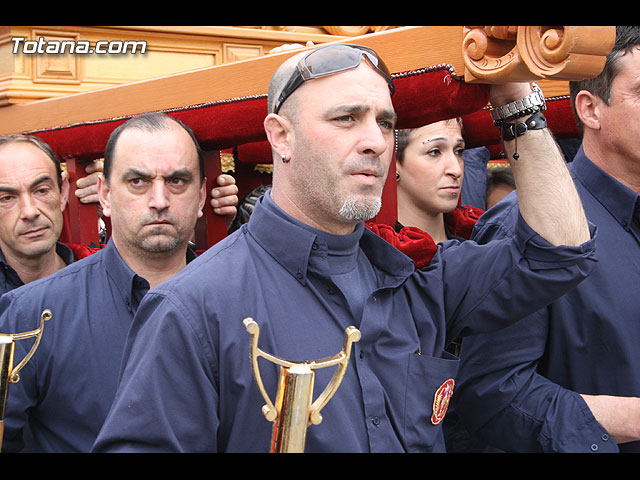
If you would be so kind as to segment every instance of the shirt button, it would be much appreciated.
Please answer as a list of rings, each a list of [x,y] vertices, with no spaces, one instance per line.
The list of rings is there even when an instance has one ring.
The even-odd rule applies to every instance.
[[[591,450],[595,452],[596,451],[598,450],[598,445],[596,444],[592,444],[591,446]]]
[[[609,437],[609,435],[607,434],[603,434],[601,438],[602,438],[603,441],[608,441]]]
[[[312,249],[315,250],[317,250],[319,248],[317,243],[314,242],[312,245]]]
[[[380,423],[380,418],[376,416],[375,416],[371,418],[371,420],[372,424],[377,427],[379,426],[381,422]]]

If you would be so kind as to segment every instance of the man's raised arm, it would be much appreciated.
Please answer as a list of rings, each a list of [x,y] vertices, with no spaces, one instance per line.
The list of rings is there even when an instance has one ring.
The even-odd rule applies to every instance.
[[[549,130],[541,127],[546,124],[543,114],[539,112],[530,113],[528,105],[533,105],[533,110],[537,109],[538,102],[533,88],[527,83],[513,83],[502,85],[492,85],[490,101],[502,132],[504,147],[512,168],[518,193],[520,214],[530,227],[553,245],[565,245],[576,246],[585,242],[591,237],[583,207],[561,152]]]

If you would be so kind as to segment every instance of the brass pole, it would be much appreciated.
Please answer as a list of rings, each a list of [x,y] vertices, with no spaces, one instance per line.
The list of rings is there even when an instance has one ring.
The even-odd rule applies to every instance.
[[[271,453],[300,453],[304,452],[307,429],[312,399],[315,373],[306,365],[299,365],[281,369],[275,405],[279,415],[274,423],[271,447]]]

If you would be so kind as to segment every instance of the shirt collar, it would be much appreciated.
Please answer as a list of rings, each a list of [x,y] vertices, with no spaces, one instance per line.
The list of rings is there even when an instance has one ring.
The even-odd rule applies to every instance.
[[[574,175],[584,186],[611,214],[627,231],[632,224],[639,195],[635,192],[622,184],[613,177],[605,172],[596,165],[585,155],[582,147],[581,147],[570,165]]]
[[[69,265],[75,261],[72,249],[63,243],[61,242],[57,242],[56,247],[56,252],[62,259],[66,265]]]
[[[112,239],[110,239],[105,248],[101,251],[102,259],[106,273],[112,280],[115,287],[120,293],[125,304],[134,312],[142,297],[146,294],[150,287],[146,279],[136,274],[126,263],[120,255]]]
[[[305,285],[310,256],[317,251],[319,255],[318,242],[326,243],[323,239],[327,235],[299,222],[278,207],[267,192],[256,203],[255,208],[246,227],[250,235],[287,271],[301,283]],[[411,260],[377,235],[360,223],[355,230],[359,233],[359,242],[360,246],[373,265],[394,276],[405,277],[413,272],[414,268]]]
[[[12,289],[24,285],[22,280],[11,266],[7,262],[3,252],[0,249],[0,267],[4,274],[6,284],[3,289]],[[72,250],[66,245],[60,242],[56,242],[56,252],[62,259],[66,265],[73,263],[74,257]]]
[[[121,294],[123,299],[128,307],[134,312],[137,308],[144,295],[149,291],[150,286],[147,280],[132,270],[121,257],[112,239],[110,239],[105,247],[102,251],[104,266],[108,276],[112,278],[114,284]],[[188,246],[186,256],[186,262],[188,263],[197,257],[192,247]]]

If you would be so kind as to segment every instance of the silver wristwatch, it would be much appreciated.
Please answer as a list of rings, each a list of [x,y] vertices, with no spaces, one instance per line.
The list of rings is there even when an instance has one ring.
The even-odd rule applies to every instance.
[[[498,125],[506,120],[518,118],[527,115],[546,110],[546,102],[543,93],[540,88],[536,83],[531,83],[533,92],[523,98],[507,104],[503,106],[492,107],[490,111],[493,119]]]

